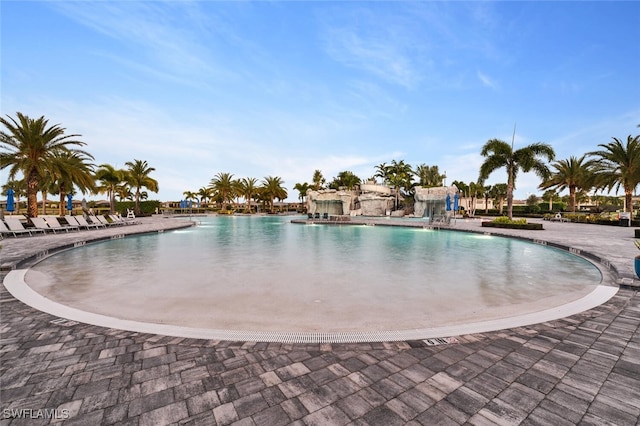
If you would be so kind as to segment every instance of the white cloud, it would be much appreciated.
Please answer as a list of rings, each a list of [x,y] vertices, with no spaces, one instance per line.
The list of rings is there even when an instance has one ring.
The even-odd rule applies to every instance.
[[[479,71],[477,73],[478,80],[479,79],[485,87],[488,87],[492,89],[498,89],[499,87],[496,81],[491,78],[485,74]]]

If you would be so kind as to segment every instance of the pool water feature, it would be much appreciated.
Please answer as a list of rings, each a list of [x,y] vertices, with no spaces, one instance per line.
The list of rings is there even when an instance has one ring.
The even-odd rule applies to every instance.
[[[136,236],[90,245],[60,253],[44,260],[27,271],[24,280],[38,293],[54,302],[80,310],[122,320],[200,329],[290,333],[360,333],[431,329],[497,321],[529,315],[578,300],[592,292],[602,281],[601,271],[585,259],[564,251],[518,240],[470,233],[397,227],[302,225],[290,223],[290,217],[204,217],[197,227],[159,234]]]

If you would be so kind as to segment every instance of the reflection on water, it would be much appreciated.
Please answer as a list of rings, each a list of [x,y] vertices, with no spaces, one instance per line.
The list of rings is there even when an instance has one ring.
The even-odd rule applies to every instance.
[[[177,321],[197,315],[205,324],[238,324],[243,321],[261,323],[259,318],[247,320],[245,315],[261,313],[276,322],[303,324],[310,315],[309,323],[331,318],[346,328],[356,321],[368,321],[375,328],[377,317],[386,315],[408,324],[417,317],[428,323],[436,316],[445,318],[459,310],[465,315],[552,297],[560,291],[581,289],[599,284],[602,278],[598,269],[583,259],[560,250],[510,239],[455,232],[376,226],[308,226],[289,223],[290,217],[213,217],[202,220],[202,225],[183,231],[133,237],[90,245],[61,253],[45,260],[32,269],[47,276],[39,290],[58,300],[106,314],[110,306],[132,312],[148,311],[153,318],[173,318]],[[354,313],[372,311],[372,319]]]

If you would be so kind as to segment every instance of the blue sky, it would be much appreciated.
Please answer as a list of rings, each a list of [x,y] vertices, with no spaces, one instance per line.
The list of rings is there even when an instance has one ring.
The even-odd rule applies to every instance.
[[[235,178],[281,176],[293,201],[299,196],[292,188],[298,182],[310,182],[315,169],[320,169],[328,181],[346,169],[365,179],[375,174],[375,165],[393,160],[438,166],[451,180],[476,181],[481,160],[480,147],[491,137],[510,141],[516,123],[515,148],[539,141],[553,145],[559,160],[597,149],[598,144],[640,133],[640,19],[640,2],[446,2],[416,1],[368,2],[233,2],[199,1],[1,2],[1,115],[21,112],[36,118],[42,115],[80,135],[98,164],[108,163],[120,168],[133,159],[145,160],[157,170],[151,175],[159,181],[161,191],[151,199],[180,200],[184,191],[198,191],[220,172],[233,173]],[[526,198],[529,193],[541,194],[535,174],[520,174],[515,198]],[[506,182],[505,170],[492,173],[488,183]]]

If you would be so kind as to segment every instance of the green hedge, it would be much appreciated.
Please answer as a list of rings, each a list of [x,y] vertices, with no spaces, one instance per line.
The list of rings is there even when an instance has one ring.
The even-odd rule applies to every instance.
[[[543,225],[539,223],[508,223],[490,222],[484,221],[481,224],[482,227],[500,228],[511,229],[537,230],[543,230]]]
[[[160,206],[161,204],[159,200],[146,200],[140,202],[140,215],[144,216],[148,216],[156,213],[156,209],[160,210]],[[118,212],[125,217],[127,213],[127,209],[134,210],[135,208],[135,201],[120,201],[115,203],[116,212]]]

